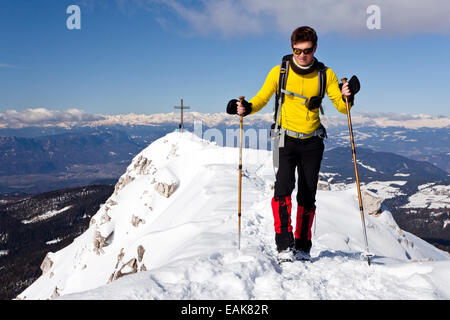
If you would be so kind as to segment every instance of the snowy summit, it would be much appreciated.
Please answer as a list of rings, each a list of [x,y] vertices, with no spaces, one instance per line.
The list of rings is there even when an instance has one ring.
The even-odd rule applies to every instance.
[[[265,150],[243,149],[243,184],[241,249],[238,251],[238,149],[218,146],[202,139],[189,132],[173,132],[157,140],[136,156],[116,185],[114,193],[92,218],[89,228],[70,245],[55,253],[49,252],[41,265],[43,275],[16,298],[21,299],[321,299],[450,299],[450,255],[436,248],[417,237],[400,229],[388,211],[366,217],[367,232],[370,250],[374,255],[371,267],[360,257],[364,247],[356,188],[344,190],[318,190],[316,224],[313,228],[312,262],[295,262],[281,267],[277,264],[270,199],[273,195],[274,176],[271,153]]]

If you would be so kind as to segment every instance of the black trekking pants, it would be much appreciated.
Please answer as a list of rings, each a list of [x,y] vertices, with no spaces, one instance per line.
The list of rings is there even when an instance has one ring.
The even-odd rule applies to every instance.
[[[279,149],[279,168],[276,177],[274,197],[290,196],[295,187],[295,170],[297,167],[298,179],[298,184],[297,201],[298,205],[308,208],[315,208],[315,198],[320,168],[324,150],[324,146],[323,139],[317,136],[305,139],[297,139],[286,136],[285,141],[285,146]]]
[[[320,168],[324,150],[324,143],[322,138],[316,136],[306,139],[297,139],[286,136],[284,147],[279,149],[279,168],[276,177],[274,196],[274,200],[277,201],[286,197],[290,197],[295,187],[295,171],[297,168],[298,178],[298,183],[297,200],[298,206],[304,207],[305,211],[314,211],[315,207],[315,198]],[[291,246],[293,242],[293,233],[284,228],[281,233],[276,233],[276,241],[278,250]],[[279,211],[279,218],[282,225],[289,225],[290,216],[291,212],[281,215],[282,209],[287,210],[281,207],[273,212]],[[310,248],[310,240],[308,246]]]

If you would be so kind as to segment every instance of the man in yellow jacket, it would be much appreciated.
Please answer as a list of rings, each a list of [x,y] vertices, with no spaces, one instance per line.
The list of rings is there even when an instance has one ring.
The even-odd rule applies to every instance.
[[[226,108],[229,114],[249,115],[261,110],[267,103],[276,91],[278,97],[283,93],[285,98],[279,102],[275,120],[275,132],[282,132],[279,136],[279,149],[276,145],[278,160],[274,196],[271,203],[274,217],[275,237],[279,262],[310,259],[311,239],[311,229],[316,210],[315,199],[320,167],[324,149],[325,128],[320,123],[319,111],[321,107],[322,98],[320,92],[319,70],[324,73],[322,94],[326,93],[339,112],[346,114],[346,105],[344,101],[344,96],[348,98],[351,107],[354,96],[359,90],[359,81],[355,75],[348,82],[341,86],[336,76],[332,69],[324,67],[314,56],[317,48],[317,35],[313,28],[305,26],[294,30],[291,36],[291,43],[293,54],[284,58],[289,61],[286,71],[279,65],[272,68],[259,92],[250,100],[241,102],[235,99],[230,100]],[[298,184],[296,226],[294,234],[291,222],[291,194],[295,187],[295,169],[298,173]],[[287,72],[287,80],[280,80],[280,71]],[[280,81],[285,83],[284,88],[278,85]]]

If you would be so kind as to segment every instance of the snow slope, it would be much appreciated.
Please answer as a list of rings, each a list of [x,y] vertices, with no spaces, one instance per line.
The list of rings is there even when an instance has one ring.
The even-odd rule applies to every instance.
[[[270,152],[263,150],[244,149],[244,159],[241,250],[238,250],[237,190],[238,182],[238,149],[219,146],[201,139],[189,132],[174,132],[154,142],[135,157],[117,184],[114,193],[92,219],[89,229],[70,245],[55,253],[49,253],[44,262],[44,274],[19,295],[19,299],[198,299],[450,299],[450,255],[399,228],[387,210],[378,216],[367,216],[366,221],[370,249],[375,255],[371,267],[359,256],[364,249],[356,189],[325,191],[319,190],[317,196],[317,218],[313,237],[312,262],[296,262],[282,268],[276,264],[272,213],[270,203],[273,192],[274,178]]]

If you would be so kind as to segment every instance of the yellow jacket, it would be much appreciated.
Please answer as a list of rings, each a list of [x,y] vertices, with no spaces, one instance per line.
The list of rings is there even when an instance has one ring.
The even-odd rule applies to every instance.
[[[295,96],[285,94],[285,100],[281,107],[279,124],[284,128],[290,130],[307,134],[311,133],[320,126],[319,109],[310,110],[303,103],[305,100]],[[286,90],[310,98],[310,97],[319,95],[319,88],[318,71],[316,70],[306,75],[302,75],[295,73],[290,64],[286,86]],[[272,96],[278,89],[278,85],[280,69],[280,65],[276,65],[269,73],[261,89],[249,102],[252,103],[252,110],[251,114],[255,113],[262,109],[268,102]],[[342,113],[347,114],[346,105],[342,98],[341,92],[337,78],[334,72],[328,67],[326,73],[327,78],[326,85],[326,93],[338,111]]]

